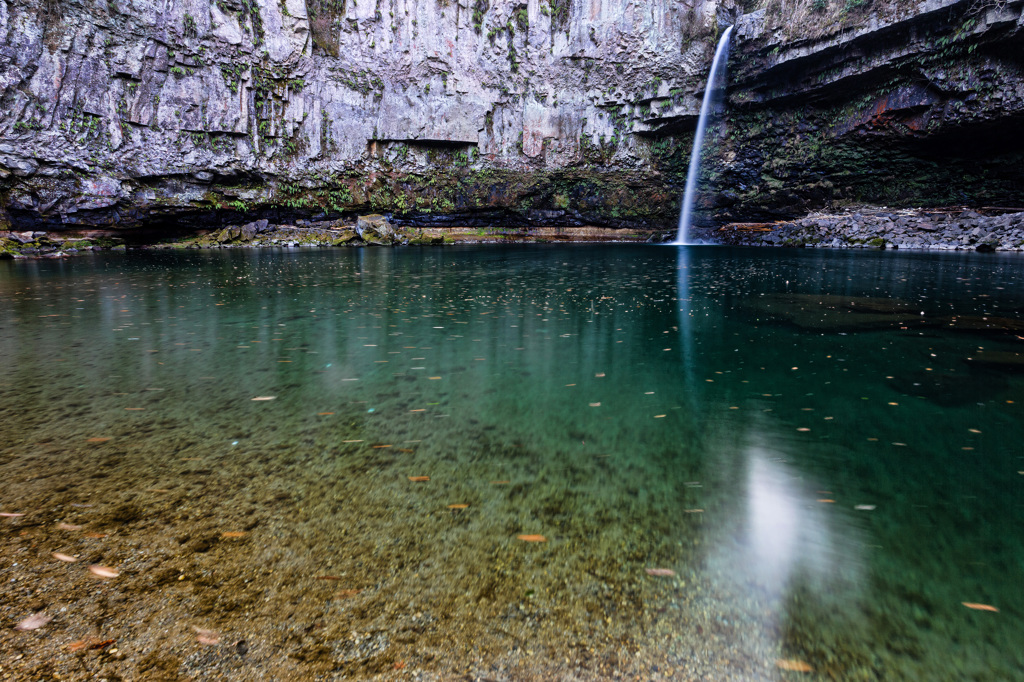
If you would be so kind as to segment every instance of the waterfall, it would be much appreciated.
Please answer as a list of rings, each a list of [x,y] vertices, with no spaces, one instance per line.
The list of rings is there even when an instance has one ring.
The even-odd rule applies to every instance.
[[[706,85],[692,148],[676,238],[674,245],[689,245],[689,231],[691,226],[694,195],[699,174],[701,150],[708,116],[715,91],[718,87],[719,81],[724,79],[725,64],[728,58],[728,45],[733,26],[729,26],[723,33],[718,43]]]

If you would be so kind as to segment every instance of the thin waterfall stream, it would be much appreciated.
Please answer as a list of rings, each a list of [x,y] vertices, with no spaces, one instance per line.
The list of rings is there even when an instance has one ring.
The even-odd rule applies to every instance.
[[[723,79],[728,55],[729,40],[733,27],[729,26],[723,33],[718,43],[705,89],[689,163],[676,240],[672,243],[677,246],[690,244],[689,233],[691,225],[695,190],[699,175],[701,154],[707,121],[714,95],[719,86],[719,81]]]

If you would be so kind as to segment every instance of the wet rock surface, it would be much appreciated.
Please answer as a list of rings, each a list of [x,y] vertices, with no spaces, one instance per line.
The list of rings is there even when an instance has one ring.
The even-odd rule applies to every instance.
[[[921,250],[1024,251],[1024,212],[961,209],[905,210],[878,208],[866,208],[842,214],[817,213],[798,220],[767,223],[732,223],[720,228],[702,231],[701,236],[718,244],[831,248],[863,248]]]

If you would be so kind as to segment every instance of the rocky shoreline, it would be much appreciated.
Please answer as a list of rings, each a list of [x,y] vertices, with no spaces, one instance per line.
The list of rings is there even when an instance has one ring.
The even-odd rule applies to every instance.
[[[98,230],[74,232],[38,231],[0,231],[0,259],[60,258],[86,252],[137,249],[187,249],[395,246],[408,245],[438,245],[462,243],[528,243],[621,241],[626,242],[655,241],[661,233],[647,229],[626,229],[588,226],[576,227],[424,227],[393,224],[380,214],[321,222],[299,220],[292,224],[274,224],[265,219],[213,230],[202,230],[174,238],[147,238],[145,234],[129,231]]]
[[[265,219],[216,229],[202,230],[174,238],[146,238],[144,234],[127,231],[58,232],[0,232],[0,258],[61,258],[85,252],[136,249],[190,249],[396,246],[468,243],[631,242],[667,242],[675,239],[675,231],[597,227],[423,227],[394,224],[385,216],[373,215],[329,221],[297,221],[293,224],[274,224]],[[694,230],[694,241],[720,245],[966,251],[1024,251],[1024,211],[990,208],[890,209],[882,207],[864,207],[844,213],[813,213],[798,220],[767,223],[732,223],[719,227]]]
[[[832,248],[858,248],[959,251],[1024,251],[1024,210],[1000,208],[979,209],[953,208],[925,209],[891,209],[877,207],[864,208],[841,214],[813,213],[799,220],[770,223],[732,223],[719,228],[700,231],[699,237],[708,242],[733,245]]]

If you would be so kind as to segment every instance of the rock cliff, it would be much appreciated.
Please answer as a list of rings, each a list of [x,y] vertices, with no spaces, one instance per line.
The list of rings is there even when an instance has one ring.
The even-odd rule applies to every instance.
[[[707,167],[711,193],[703,204],[705,220],[757,214],[789,215],[835,201],[1019,200],[1021,142],[1003,140],[1020,120],[1024,90],[1020,59],[1021,2],[927,0],[924,4],[769,0],[762,9],[706,0],[527,0],[519,3],[482,0],[178,0],[2,0],[0,9],[0,221],[19,229],[219,225],[266,217],[315,218],[375,210],[415,224],[485,219],[524,223],[670,226],[674,220],[708,61],[721,25],[739,21],[726,116],[717,132],[721,142]],[[947,168],[936,160],[952,149],[963,158]]]

